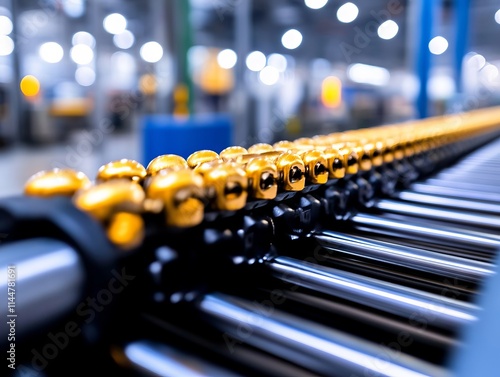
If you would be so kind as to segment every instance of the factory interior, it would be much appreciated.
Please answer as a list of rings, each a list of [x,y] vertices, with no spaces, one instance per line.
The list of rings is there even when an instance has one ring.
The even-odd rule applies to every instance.
[[[500,65],[500,2],[493,0],[0,0],[0,176],[0,301],[2,320],[0,345],[8,347],[2,368],[12,377],[88,376],[92,373],[126,376],[306,376],[426,376],[449,377],[496,376],[500,322],[498,252],[500,248]]]

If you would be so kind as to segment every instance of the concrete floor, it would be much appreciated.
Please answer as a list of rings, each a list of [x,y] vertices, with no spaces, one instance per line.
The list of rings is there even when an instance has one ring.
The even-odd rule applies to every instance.
[[[134,131],[124,134],[114,134],[103,137],[99,135],[93,136],[84,132],[72,136],[70,140],[65,144],[36,147],[21,146],[0,150],[0,188],[0,197],[22,194],[24,184],[31,175],[39,171],[57,167],[62,168],[70,168],[82,171],[92,180],[95,176],[97,171],[100,166],[110,161],[125,158],[135,159],[141,162],[140,135]]]

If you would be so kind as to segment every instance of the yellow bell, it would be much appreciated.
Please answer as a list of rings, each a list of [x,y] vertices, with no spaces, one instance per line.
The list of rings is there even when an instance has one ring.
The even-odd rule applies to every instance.
[[[101,182],[119,178],[124,178],[129,179],[133,181],[140,182],[145,178],[147,174],[146,170],[143,165],[138,162],[134,160],[126,159],[122,159],[117,161],[113,161],[100,167],[96,179]]]
[[[67,196],[71,196],[79,190],[90,186],[91,182],[84,173],[69,169],[52,169],[54,170],[42,171],[29,178],[25,185],[24,190],[25,195],[34,196],[49,197],[61,195]]]

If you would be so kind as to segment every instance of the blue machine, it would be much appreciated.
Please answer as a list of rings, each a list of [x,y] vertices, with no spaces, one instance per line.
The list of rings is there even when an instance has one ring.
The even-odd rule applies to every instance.
[[[142,123],[142,133],[143,141],[142,162],[146,164],[154,158],[160,155],[167,154],[176,154],[186,158],[192,153],[199,150],[207,149],[219,152],[232,144],[233,123],[231,117],[226,114],[208,114],[192,115],[184,117],[160,114],[144,116]]]

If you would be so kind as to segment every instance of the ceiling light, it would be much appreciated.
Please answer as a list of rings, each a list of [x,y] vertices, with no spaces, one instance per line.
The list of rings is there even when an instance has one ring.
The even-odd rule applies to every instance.
[[[314,9],[319,9],[324,7],[328,2],[328,0],[304,0],[305,5],[309,8]]]
[[[352,65],[348,69],[348,76],[353,82],[381,86],[387,85],[390,79],[390,74],[388,70],[382,67],[375,66],[357,63]]]
[[[13,24],[10,18],[6,16],[2,15],[1,17],[0,15],[0,35],[8,35],[12,32],[13,28]]]
[[[283,34],[281,41],[283,46],[288,49],[295,49],[301,45],[303,39],[302,35],[298,30],[294,29],[291,29],[289,30]]]
[[[249,70],[256,72],[261,71],[266,65],[266,57],[262,52],[258,51],[253,51],[247,56],[246,61],[246,65]]]
[[[393,38],[397,35],[399,28],[396,22],[392,20],[387,20],[380,25],[377,32],[380,38],[385,40],[389,40]]]
[[[61,45],[55,42],[48,42],[41,45],[39,49],[39,54],[42,60],[48,63],[57,63],[61,61],[64,55],[64,51]]]
[[[157,42],[151,41],[153,42],[148,42],[143,45],[140,50],[140,54],[141,58],[147,62],[154,63],[158,62],[162,57],[163,55],[163,49],[161,45]]]
[[[62,7],[64,11],[69,17],[76,18],[83,16],[85,12],[85,4],[84,0],[63,0],[62,3]]]
[[[13,52],[14,48],[14,41],[8,36],[0,36],[0,56],[7,56],[11,54]]]
[[[473,52],[466,55],[470,56],[466,61],[467,65],[474,69],[478,71],[482,69],[485,65],[486,63],[486,59],[481,55]]]
[[[237,60],[237,55],[233,50],[229,49],[225,49],[225,50],[220,51],[217,56],[217,61],[220,67],[224,68],[225,69],[229,69],[233,68],[236,64]]]
[[[76,44],[70,51],[70,55],[72,60],[76,63],[80,65],[84,65],[88,64],[92,61],[94,57],[94,53],[92,49],[88,46],[83,44]]]
[[[345,23],[349,23],[353,21],[358,17],[359,11],[358,7],[354,4],[350,2],[347,2],[340,7],[337,12],[337,17],[340,22]]]
[[[126,30],[127,25],[127,21],[125,17],[122,15],[118,13],[114,13],[105,17],[103,23],[104,28],[108,33],[113,34],[119,34]]]
[[[121,33],[113,35],[113,42],[116,47],[123,49],[128,49],[132,47],[135,41],[135,38],[133,33],[128,30],[126,30]]]
[[[75,79],[78,84],[85,87],[91,86],[95,81],[96,77],[95,71],[92,68],[88,67],[78,67],[75,73]]]
[[[266,85],[271,86],[277,83],[279,79],[279,71],[275,68],[270,66],[266,66],[261,70],[259,74],[259,78],[262,83]]]
[[[72,38],[72,43],[73,45],[82,44],[86,45],[92,48],[94,48],[96,42],[94,37],[89,33],[84,31],[80,31],[76,33],[75,33]]]
[[[283,72],[286,70],[287,66],[287,61],[286,57],[280,54],[270,54],[267,60],[267,65],[276,68],[279,72]]]
[[[448,42],[445,38],[441,36],[437,36],[432,39],[429,43],[429,49],[432,54],[436,55],[440,55],[444,53],[447,50],[448,46]]]

